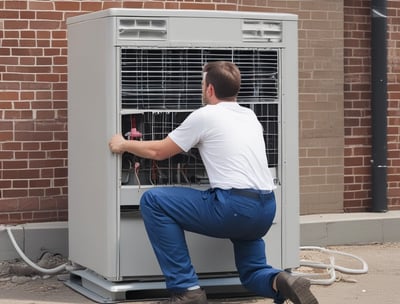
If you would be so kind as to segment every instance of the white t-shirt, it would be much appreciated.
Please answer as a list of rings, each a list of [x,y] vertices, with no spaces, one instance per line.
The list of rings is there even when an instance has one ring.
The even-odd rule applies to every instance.
[[[215,105],[207,105],[194,111],[183,121],[181,125],[167,135],[186,153],[193,147],[197,147],[204,163],[209,179],[211,188],[232,189],[230,188],[269,190],[275,189],[272,176],[268,166],[262,127],[253,111],[240,105],[236,102],[220,102]]]

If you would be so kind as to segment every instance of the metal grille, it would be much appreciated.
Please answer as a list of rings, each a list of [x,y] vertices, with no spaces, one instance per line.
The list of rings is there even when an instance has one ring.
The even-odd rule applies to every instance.
[[[279,159],[279,140],[278,142],[279,134],[279,118],[279,112],[278,104],[255,104],[250,106],[257,115],[258,119],[263,126],[264,134],[264,139],[266,147],[266,151],[268,162],[270,167],[277,167]]]
[[[121,90],[122,108],[129,109],[195,109],[201,106],[201,93],[202,67],[206,62],[219,60],[232,61],[239,67],[242,75],[242,83],[238,98],[239,103],[265,103],[278,102],[279,94],[278,59],[278,51],[274,50],[194,49],[143,49],[121,48]]]
[[[162,139],[185,119],[189,113],[201,106],[201,93],[202,67],[206,62],[222,60],[235,62],[241,71],[242,81],[238,101],[241,105],[251,108],[256,114],[263,127],[266,146],[266,152],[270,167],[277,167],[279,160],[279,110],[280,98],[279,89],[278,60],[279,52],[275,50],[261,50],[203,49],[147,49],[121,48],[121,104],[124,115],[122,115],[122,130],[124,134],[132,139],[155,140]],[[207,184],[208,180],[205,169],[197,149],[193,149],[187,153],[183,153],[164,161],[157,161],[142,159],[127,153],[123,154],[122,171],[122,184],[142,185],[173,184]]]
[[[165,184],[169,185],[176,184],[208,184],[208,178],[199,153],[197,149],[192,149],[186,153],[181,153],[171,158],[161,161],[157,161],[140,158],[128,153],[123,154],[122,169],[122,184],[148,185],[154,185]],[[135,140],[156,140],[163,139],[167,134],[178,126],[187,116],[190,112],[189,111],[181,112],[145,112],[138,114],[123,115],[122,120],[122,130],[126,137]]]

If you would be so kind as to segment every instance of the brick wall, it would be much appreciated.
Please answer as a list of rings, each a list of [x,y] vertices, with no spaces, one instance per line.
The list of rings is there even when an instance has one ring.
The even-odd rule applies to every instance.
[[[342,212],[343,208],[343,81],[343,7],[342,0],[335,1],[300,1],[299,44],[299,80],[300,136],[299,140],[300,150],[300,210],[301,214],[336,212]]]
[[[370,71],[371,67],[370,46],[370,0],[355,0],[353,1],[345,1],[345,55],[344,59],[345,65],[345,84],[344,88],[345,100],[345,175],[344,210],[352,212],[370,210],[371,206],[371,114],[370,106],[371,91],[371,82]],[[400,105],[399,100],[400,96],[399,75],[399,49],[400,36],[399,32],[400,6],[397,1],[388,1],[388,117],[388,160],[387,164],[388,168],[388,206],[390,210],[400,209],[400,160],[399,145]]]
[[[352,205],[368,204],[368,175],[366,166],[358,164],[360,155],[363,162],[368,162],[369,149],[368,126],[369,110],[367,105],[369,93],[365,88],[368,83],[366,72],[357,72],[361,64],[368,63],[368,55],[356,52],[349,43],[356,43],[357,36],[350,39],[348,27],[355,22],[360,24],[352,35],[360,35],[366,19],[350,21],[351,5],[345,7],[345,23],[343,12],[343,0],[296,0],[278,1],[274,0],[172,1],[34,1],[0,1],[0,155],[0,223],[67,220],[67,87],[66,70],[67,56],[65,19],[71,16],[112,7],[174,9],[205,9],[286,12],[299,14],[299,26],[300,154],[301,213],[343,212],[343,171],[345,165],[345,209]],[[390,77],[393,88],[390,102],[393,142],[390,146],[391,161],[394,166],[398,161],[395,155],[398,143],[396,123],[398,119],[395,88],[396,72],[394,64]],[[349,193],[356,192],[349,187],[354,185],[360,186],[359,195],[366,196],[365,201],[357,202],[348,198]],[[390,173],[390,183],[392,190],[392,204],[397,204],[395,197],[397,186],[395,170]],[[343,49],[347,56],[346,78],[343,74]],[[345,78],[345,90],[345,123],[343,116],[343,82]],[[369,1],[355,1],[353,6],[366,6]],[[346,36],[346,47],[342,48],[344,32]],[[394,38],[397,30],[394,24],[392,29]],[[358,132],[367,132],[360,136],[355,136]],[[393,45],[393,62],[396,51]],[[344,161],[343,150],[347,154]],[[393,0],[392,5],[399,5]]]
[[[67,127],[66,44],[66,32],[63,23],[63,13],[55,10],[52,2],[20,1],[0,1],[0,33],[1,37],[0,56],[1,63],[0,68],[1,81],[0,86],[0,167],[1,171],[0,188],[0,222],[29,222],[67,219]]]
[[[364,211],[370,206],[371,200],[371,178],[370,171],[371,149],[371,120],[370,101],[371,97],[370,88],[370,71],[371,67],[370,62],[370,1],[365,0],[363,1],[347,1],[344,9],[345,21],[344,25],[345,33],[345,49],[344,53],[345,73],[344,100],[345,114],[345,174],[344,179],[345,183],[344,202],[345,211]]]

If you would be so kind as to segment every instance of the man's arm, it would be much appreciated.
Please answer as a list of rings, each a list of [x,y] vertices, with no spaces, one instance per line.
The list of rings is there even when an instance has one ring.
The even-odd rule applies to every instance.
[[[157,160],[164,160],[184,151],[172,140],[168,136],[161,140],[140,141],[136,140],[125,140],[121,134],[115,134],[111,139],[109,143],[110,150],[115,153],[129,152],[139,157]]]

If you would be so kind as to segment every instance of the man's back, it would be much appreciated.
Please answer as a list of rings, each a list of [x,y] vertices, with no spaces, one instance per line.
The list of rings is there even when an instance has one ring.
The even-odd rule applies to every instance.
[[[264,190],[270,190],[274,189],[272,177],[268,167],[262,128],[255,115],[250,109],[241,106],[236,102],[220,102],[214,105],[208,105],[192,113],[182,125],[168,135],[185,151],[193,147],[198,147],[208,174],[212,188],[228,189],[233,188],[248,188]]]

